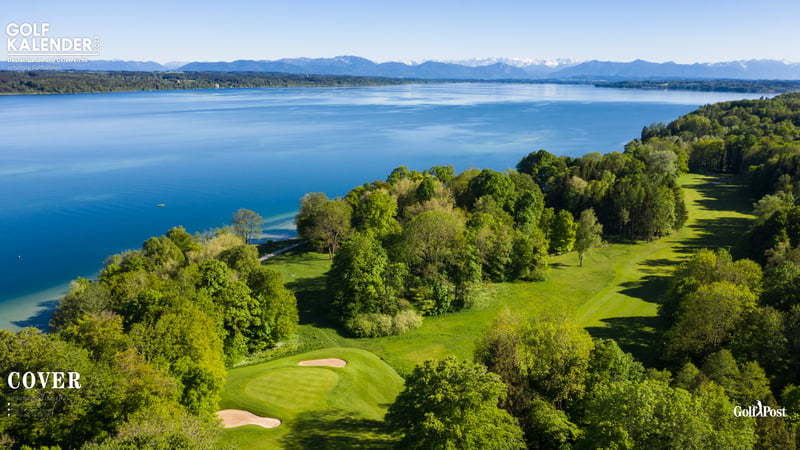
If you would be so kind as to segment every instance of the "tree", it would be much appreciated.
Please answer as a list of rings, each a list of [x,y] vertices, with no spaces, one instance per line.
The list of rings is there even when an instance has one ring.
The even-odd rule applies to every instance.
[[[575,238],[575,248],[579,254],[580,266],[582,267],[584,256],[590,249],[599,245],[601,241],[603,226],[597,222],[597,218],[592,208],[582,211],[577,226]]]
[[[550,234],[550,252],[558,254],[566,253],[572,250],[575,240],[576,226],[572,214],[566,210],[560,210],[553,221]]]
[[[797,304],[800,300],[797,295],[800,290],[800,266],[792,261],[784,261],[766,273],[764,284],[764,292],[761,298],[762,302],[767,305],[773,306],[778,309],[786,311],[790,309],[792,305]]]
[[[460,308],[470,301],[474,285],[480,281],[480,267],[474,247],[467,242],[465,235],[465,226],[463,218],[453,212],[433,210],[422,213],[412,219],[404,228],[398,244],[398,251],[402,262],[406,263],[409,273],[414,277],[412,297],[416,297],[419,311],[430,314],[439,314]]]
[[[447,184],[455,175],[455,168],[451,165],[446,166],[433,166],[425,171],[424,174],[428,174],[432,175],[437,178],[443,183]]]
[[[730,253],[723,249],[715,252],[707,249],[703,249],[694,254],[692,258],[680,264],[674,271],[670,279],[670,284],[659,309],[659,315],[670,324],[677,320],[677,316],[682,302],[691,294],[703,286],[707,286],[715,282],[726,281],[745,288],[754,293],[760,292],[762,275],[760,267],[751,260],[743,259],[733,262]]]
[[[531,227],[537,227],[544,208],[544,197],[537,185],[535,189],[523,192],[517,199],[515,204],[514,219],[520,228]]]
[[[397,231],[399,227],[395,218],[397,214],[397,202],[390,196],[386,190],[379,189],[363,194],[360,198],[356,207],[353,213],[353,221],[355,226],[359,231],[371,233],[378,238],[382,238]]]
[[[472,240],[478,252],[484,276],[498,282],[504,281],[511,271],[512,254],[515,234],[510,218],[506,220],[483,212],[476,212],[472,217],[470,224]],[[492,201],[489,196],[480,198],[479,202],[485,199]],[[501,215],[507,216],[507,214],[500,210]]]
[[[585,434],[583,440],[578,442],[575,448],[720,448],[751,448],[755,440],[752,418],[737,418],[732,415],[732,406],[720,389],[695,396],[684,390],[672,388],[664,381],[646,379],[639,381],[619,381],[598,385],[587,397],[585,404]]]
[[[629,353],[623,352],[615,341],[611,339],[594,339],[594,346],[589,363],[587,381],[587,390],[591,390],[594,386],[599,384],[626,380],[633,381],[637,381],[642,379],[644,374],[644,366]]]
[[[395,184],[399,181],[405,179],[409,179],[411,176],[411,171],[405,166],[399,166],[393,170],[387,178],[387,183],[391,184]]]
[[[216,422],[216,418],[199,417],[188,413],[174,406],[155,403],[145,410],[132,414],[126,422],[120,426],[115,435],[98,444],[88,444],[81,448],[88,450],[115,450],[140,448],[194,450],[211,450],[220,448],[222,429]]]
[[[728,342],[735,329],[756,306],[757,298],[746,286],[733,284],[727,281],[723,281],[701,286],[698,290],[692,293],[681,303],[677,323],[666,335],[668,352],[673,358],[680,359],[687,357],[702,357],[715,351]]]
[[[498,206],[507,211],[512,211],[515,199],[515,186],[511,179],[504,174],[493,171],[489,169],[484,169],[474,178],[470,181],[467,193],[466,206],[471,208],[479,198],[487,195],[492,197]]]
[[[244,240],[246,244],[249,244],[253,236],[257,233],[261,231],[261,226],[264,222],[264,219],[258,214],[248,209],[241,208],[234,213],[232,220],[235,234],[239,235]]]
[[[241,276],[245,278],[254,270],[262,265],[258,258],[258,251],[256,247],[251,245],[240,245],[223,251],[218,255],[218,259],[226,264],[230,269],[234,270]]]
[[[524,320],[521,315],[504,310],[498,316],[495,322],[480,335],[475,352],[476,359],[486,364],[490,371],[497,373],[509,384],[514,385],[512,392],[530,389],[537,395],[556,404],[563,404],[572,396],[583,392],[591,352],[594,346],[592,339],[586,330],[569,317],[553,315],[546,315],[531,322]],[[531,397],[531,393],[522,393],[522,397]],[[524,401],[520,401],[520,406],[524,406]]]
[[[201,246],[195,241],[194,237],[187,232],[183,226],[177,226],[179,227],[174,227],[167,232],[166,236],[186,255],[190,252],[200,250]]]
[[[265,330],[265,343],[269,346],[273,346],[279,342],[289,339],[296,329],[299,319],[295,294],[284,286],[279,273],[267,267],[261,266],[250,272],[247,283],[252,292],[252,296],[260,303],[260,311],[262,326]]]
[[[430,200],[434,195],[436,188],[436,183],[435,178],[427,177],[420,183],[416,190],[415,194],[417,202],[424,202]]]
[[[74,324],[64,329],[60,334],[64,340],[72,342],[88,351],[91,358],[96,361],[109,361],[115,353],[125,350],[129,344],[128,336],[124,334],[122,319],[119,315],[109,311],[102,311],[85,315]]]
[[[558,158],[554,155],[542,149],[537,152],[533,152],[526,156],[518,163],[516,167],[519,172],[529,174],[541,189],[544,193],[548,192],[551,186],[552,178],[556,172],[556,168]]]
[[[103,283],[90,281],[79,277],[78,280],[71,282],[69,291],[60,301],[50,320],[49,326],[54,331],[59,331],[71,325],[75,324],[83,317],[88,314],[99,313],[110,308],[111,299],[111,295],[107,286]]]
[[[300,209],[295,218],[295,222],[298,234],[305,239],[313,239],[310,233],[314,226],[318,214],[323,204],[329,200],[324,193],[318,192],[316,193],[307,193],[301,200],[301,204]]]
[[[551,449],[568,447],[581,433],[580,427],[570,421],[566,413],[562,410],[558,409],[552,404],[536,397],[531,402],[524,417],[520,419],[525,432],[526,443],[529,449]]]
[[[341,248],[334,258],[328,277],[328,289],[332,294],[334,304],[341,319],[345,321],[363,313],[376,313],[393,314],[397,308],[386,285],[386,272],[388,265],[388,259],[384,250],[373,237],[357,234],[343,244]]]
[[[185,258],[183,253],[179,247],[170,239],[165,236],[153,237],[144,242],[143,247],[143,255],[149,262],[152,267],[157,268],[163,268],[168,271],[174,270],[185,262]]]
[[[86,351],[71,343],[47,337],[34,328],[25,328],[16,333],[0,329],[0,371],[3,375],[3,387],[0,391],[0,401],[23,414],[4,414],[0,426],[0,436],[5,435],[22,444],[36,447],[58,445],[68,448],[72,442],[83,442],[97,437],[120,422],[120,415],[100,418],[95,415],[99,404],[103,403],[108,396],[115,394],[106,381],[108,377],[107,371],[90,360]],[[80,389],[39,389],[12,389],[11,385],[6,385],[8,374],[13,373],[38,372],[80,372]],[[36,414],[36,420],[31,420],[30,414]],[[106,420],[98,426],[98,420]]]
[[[402,434],[401,447],[406,448],[429,449],[518,449],[525,448],[517,421],[505,411],[497,407],[498,403],[506,394],[505,386],[498,376],[487,372],[483,365],[461,361],[452,356],[440,361],[427,361],[416,368],[407,379],[405,388],[390,407],[385,419],[396,432]]]
[[[323,202],[319,210],[313,224],[309,232],[309,237],[319,241],[327,250],[331,261],[339,245],[351,234],[351,208],[342,201],[334,200]]]
[[[511,256],[510,279],[518,279],[540,281],[545,278],[548,267],[549,258],[548,251],[548,244],[542,231],[535,227],[528,233],[517,231],[514,238]]]
[[[178,307],[169,309],[162,314],[155,323],[137,324],[131,332],[139,350],[151,361],[160,366],[169,368],[169,372],[179,380],[180,401],[192,414],[211,416],[215,409],[225,376],[225,370],[223,358],[223,341],[217,333],[215,324],[208,316],[189,302]]]

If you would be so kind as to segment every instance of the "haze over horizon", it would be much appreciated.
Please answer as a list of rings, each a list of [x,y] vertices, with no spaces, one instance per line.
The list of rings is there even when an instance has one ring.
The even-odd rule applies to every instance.
[[[682,64],[709,63],[763,59],[800,62],[800,47],[795,45],[795,18],[800,16],[800,1],[772,0],[723,6],[710,0],[678,0],[667,5],[626,0],[601,3],[585,0],[556,3],[502,1],[490,3],[469,1],[457,3],[410,0],[401,7],[360,0],[333,2],[310,0],[301,5],[270,2],[255,4],[240,0],[230,0],[223,5],[205,0],[191,2],[142,0],[133,9],[95,0],[62,1],[43,0],[34,2],[12,2],[4,6],[3,23],[50,23],[49,37],[98,36],[100,45],[98,59],[168,62],[256,60],[273,60],[303,57],[313,58],[355,55],[379,62],[458,61],[487,58],[513,58],[535,60],[571,59],[577,62],[594,60],[624,62],[640,59],[656,63],[671,62]],[[3,45],[4,56],[11,52]]]

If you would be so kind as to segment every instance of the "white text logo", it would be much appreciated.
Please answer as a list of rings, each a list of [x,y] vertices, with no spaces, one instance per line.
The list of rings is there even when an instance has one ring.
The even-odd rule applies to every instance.
[[[763,405],[759,399],[756,405],[750,406],[746,408],[742,408],[741,406],[734,406],[733,412],[736,417],[786,417],[786,408],[773,408],[767,405]]]

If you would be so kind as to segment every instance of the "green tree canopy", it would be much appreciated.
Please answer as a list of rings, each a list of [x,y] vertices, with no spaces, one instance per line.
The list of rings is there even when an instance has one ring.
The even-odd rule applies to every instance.
[[[514,207],[515,195],[515,188],[514,184],[509,177],[504,174],[493,171],[489,169],[484,169],[474,178],[470,181],[467,196],[467,206],[472,207],[476,200],[484,196],[491,196],[499,207],[507,211],[512,211]]]
[[[396,306],[392,300],[392,293],[387,287],[386,282],[388,259],[385,251],[375,239],[367,235],[356,234],[342,245],[335,257],[328,278],[328,288],[333,296],[333,301],[343,322],[362,313],[379,313],[391,314],[395,312]]]
[[[688,295],[681,305],[677,322],[667,335],[667,348],[671,357],[678,359],[682,356],[701,357],[717,350],[729,341],[735,329],[756,306],[757,298],[746,286],[733,284],[727,281],[723,281],[701,286],[694,292]]]
[[[317,192],[315,193],[308,193],[300,200],[301,205],[298,213],[295,217],[295,222],[298,234],[305,239],[314,239],[311,235],[311,231],[314,226],[318,214],[323,204],[329,200],[324,193]]]
[[[714,448],[718,449],[737,448],[751,448],[755,440],[753,420],[748,418],[735,418],[732,413],[733,407],[721,391],[709,391],[702,396],[694,396],[682,389],[671,388],[666,382],[646,379],[639,381],[621,381],[598,385],[589,395],[585,404],[586,412],[585,416],[586,432],[583,442],[578,443],[577,448],[590,448],[583,445],[593,445],[586,440],[605,435],[613,441],[632,439],[635,448]],[[627,444],[616,448],[631,448]]]
[[[598,221],[593,209],[589,208],[581,213],[577,226],[575,237],[575,248],[579,255],[580,263],[582,267],[585,253],[597,246],[601,243],[603,226]]]
[[[342,242],[344,242],[351,233],[351,219],[352,211],[350,207],[342,201],[336,200],[331,200],[323,203],[320,207],[317,213],[313,224],[308,232],[308,237],[321,243],[323,248],[327,250],[331,260]]]
[[[385,420],[402,438],[401,444],[402,448],[463,450],[506,449],[518,449],[525,448],[517,421],[505,411],[496,406],[505,395],[507,389],[497,375],[487,372],[485,367],[479,364],[458,361],[454,356],[440,361],[428,361],[416,367],[407,379],[405,388],[390,407]]]
[[[553,402],[562,403],[572,396],[583,392],[590,357],[594,344],[588,332],[571,318],[559,315],[545,315],[531,322],[524,319],[519,315],[504,309],[498,316],[494,323],[482,333],[476,344],[475,358],[486,364],[490,371],[498,373],[504,381],[511,386],[512,394],[530,398],[532,393],[523,393],[530,388],[536,395]]]
[[[386,190],[382,189],[371,191],[362,195],[353,213],[353,221],[357,230],[374,234],[376,237],[381,238],[398,231],[399,226],[395,217],[397,216],[397,203],[389,194]]]
[[[234,213],[232,219],[234,232],[243,239],[246,244],[249,244],[254,235],[261,232],[261,226],[264,222],[264,219],[257,213],[248,209],[241,208]]]
[[[558,254],[566,253],[572,250],[575,242],[576,225],[574,221],[574,218],[570,212],[566,210],[559,210],[552,223],[550,233],[550,252]]]

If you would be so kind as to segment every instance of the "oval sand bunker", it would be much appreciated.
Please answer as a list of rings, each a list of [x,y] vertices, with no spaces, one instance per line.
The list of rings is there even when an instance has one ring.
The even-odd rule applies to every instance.
[[[320,359],[303,361],[298,364],[301,366],[318,366],[339,367],[343,367],[347,365],[347,362],[344,360],[336,358],[330,358],[326,359]]]
[[[216,412],[218,417],[223,420],[224,428],[230,428],[248,425],[257,425],[266,428],[274,428],[280,425],[281,421],[278,419],[258,416],[247,411],[241,410],[228,409]]]

